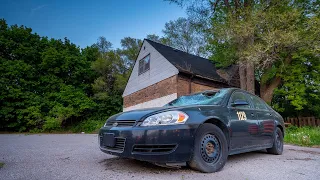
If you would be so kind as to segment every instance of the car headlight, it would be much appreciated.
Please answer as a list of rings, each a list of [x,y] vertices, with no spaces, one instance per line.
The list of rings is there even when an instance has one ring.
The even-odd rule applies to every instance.
[[[188,115],[180,111],[166,111],[168,112],[164,112],[153,115],[146,118],[140,126],[149,126],[166,125],[171,125],[180,124],[184,124],[189,117]]]

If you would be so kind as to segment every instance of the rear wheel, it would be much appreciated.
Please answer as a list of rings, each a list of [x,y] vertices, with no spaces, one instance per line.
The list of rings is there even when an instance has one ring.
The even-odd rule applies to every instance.
[[[275,132],[274,139],[273,147],[272,148],[268,148],[267,151],[268,153],[277,155],[281,155],[283,152],[283,135],[281,130],[278,126]]]
[[[228,155],[228,147],[226,138],[224,134],[220,128],[213,124],[204,124],[199,127],[195,139],[195,143],[194,150],[191,161],[189,162],[189,166],[194,169],[199,171],[208,173],[212,172],[216,172],[222,169],[226,162]]]

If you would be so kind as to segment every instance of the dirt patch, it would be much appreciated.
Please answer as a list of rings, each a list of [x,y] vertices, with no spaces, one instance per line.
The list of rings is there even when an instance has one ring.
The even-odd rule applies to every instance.
[[[312,154],[315,155],[320,155],[320,152],[311,151],[307,150],[302,150],[292,149],[288,149],[288,150],[297,152],[306,153]]]

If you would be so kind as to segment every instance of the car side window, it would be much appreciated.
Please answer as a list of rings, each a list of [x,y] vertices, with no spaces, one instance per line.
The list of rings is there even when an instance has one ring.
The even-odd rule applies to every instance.
[[[252,101],[255,108],[255,109],[264,110],[268,110],[267,106],[265,104],[262,100],[255,96],[251,95],[250,94],[251,101]]]
[[[249,105],[244,105],[238,107],[244,108],[248,108],[247,109],[251,108],[249,100],[248,100],[246,95],[244,93],[240,92],[234,92],[231,96],[229,103],[230,106],[231,104],[232,103],[236,100],[243,100],[249,103]]]

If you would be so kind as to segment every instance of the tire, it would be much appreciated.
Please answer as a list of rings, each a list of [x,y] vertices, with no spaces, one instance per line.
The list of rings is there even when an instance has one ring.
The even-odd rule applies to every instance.
[[[271,154],[280,155],[283,153],[283,134],[280,128],[278,126],[277,128],[274,135],[274,140],[273,145],[272,147],[267,149],[267,152]]]
[[[227,161],[228,153],[228,147],[227,140],[224,134],[220,128],[213,124],[205,123],[199,127],[195,137],[194,149],[191,160],[188,163],[191,168],[205,173],[209,173],[216,172],[222,169]]]

